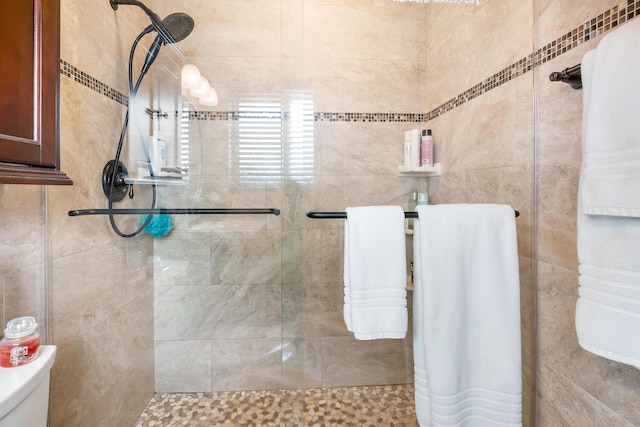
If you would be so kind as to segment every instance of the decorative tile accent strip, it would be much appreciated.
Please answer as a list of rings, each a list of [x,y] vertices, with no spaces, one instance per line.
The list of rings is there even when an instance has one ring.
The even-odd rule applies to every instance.
[[[123,105],[128,105],[128,96],[110,87],[106,84],[93,77],[88,74],[81,71],[63,59],[60,59],[60,71],[62,75],[72,78],[77,82]]]
[[[542,47],[536,51],[536,65],[539,65],[567,52],[568,51],[587,41],[591,40],[613,29],[631,19],[640,15],[640,0],[627,0],[626,7],[615,6],[601,14],[587,21],[578,27],[570,31],[566,34]]]
[[[427,113],[358,113],[316,112],[313,116],[314,122],[427,122],[458,107],[471,100],[507,82],[532,70],[534,65],[540,65],[561,55],[572,49],[609,31],[640,15],[640,0],[626,0],[626,6],[616,6],[585,22],[578,27],[507,67]],[[123,105],[127,105],[128,97],[114,89],[74,67],[61,59],[61,73]],[[191,120],[235,121],[247,116],[237,111],[220,112],[216,111],[193,111],[188,114]],[[278,119],[289,120],[288,112],[276,113]],[[264,118],[266,114],[275,114],[270,112],[255,112],[256,117]],[[182,112],[175,112],[176,116]]]
[[[314,121],[319,122],[327,121],[330,122],[424,122],[427,118],[427,114],[413,113],[343,113],[319,112],[314,114]]]

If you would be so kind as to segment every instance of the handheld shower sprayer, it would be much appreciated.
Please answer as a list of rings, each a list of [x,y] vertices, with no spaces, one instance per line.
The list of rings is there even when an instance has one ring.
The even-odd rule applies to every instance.
[[[110,4],[113,10],[117,10],[119,5],[134,5],[140,7],[151,20],[151,24],[144,30],[142,34],[147,34],[153,31],[157,31],[158,35],[151,45],[144,63],[141,74],[144,75],[158,56],[160,49],[163,44],[172,44],[185,39],[192,31],[195,24],[192,17],[184,13],[173,13],[161,20],[159,16],[142,3],[136,0],[110,0]]]

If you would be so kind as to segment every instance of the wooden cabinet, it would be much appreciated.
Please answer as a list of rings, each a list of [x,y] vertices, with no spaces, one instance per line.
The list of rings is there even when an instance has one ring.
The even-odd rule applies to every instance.
[[[60,0],[0,0],[0,183],[33,184],[72,184],[71,180],[59,168],[59,37]]]

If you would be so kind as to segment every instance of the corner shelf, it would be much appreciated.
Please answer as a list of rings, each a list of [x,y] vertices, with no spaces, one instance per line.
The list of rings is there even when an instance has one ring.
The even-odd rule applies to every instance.
[[[188,178],[184,177],[172,176],[157,176],[153,177],[147,176],[140,177],[132,176],[128,176],[124,179],[126,184],[144,184],[167,185],[186,185],[188,182]]]
[[[442,173],[441,163],[436,163],[432,166],[427,166],[415,168],[407,168],[402,165],[398,165],[398,175],[408,177],[425,177],[440,176]]]

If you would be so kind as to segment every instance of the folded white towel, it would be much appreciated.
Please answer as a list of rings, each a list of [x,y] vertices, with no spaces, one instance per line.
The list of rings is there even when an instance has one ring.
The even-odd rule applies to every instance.
[[[640,265],[637,260],[640,249],[640,221],[636,218],[586,215],[578,213],[578,257],[580,262],[579,271],[579,296],[576,308],[576,327],[578,339],[581,347],[597,355],[619,362],[631,365],[640,369]]]
[[[354,333],[355,339],[366,340],[389,338],[403,339],[406,335],[408,318],[406,292],[406,256],[404,226],[404,212],[400,206],[375,206],[346,208],[344,251],[344,319],[348,330]]]
[[[416,412],[420,426],[520,426],[522,418],[521,399],[522,388],[521,373],[519,272],[514,210],[506,205],[429,205],[417,207],[419,219],[414,225],[414,352]]]
[[[584,56],[581,65],[583,88],[583,152],[580,199],[583,212],[589,214],[640,217],[640,122],[638,116],[640,109],[640,87],[637,83],[640,72],[640,57],[637,45],[640,38],[640,21],[630,21],[604,37],[596,48]]]

